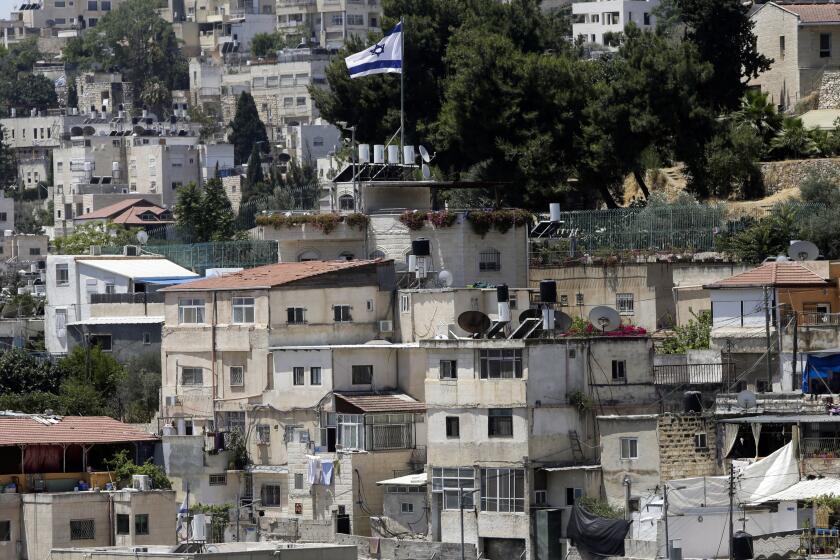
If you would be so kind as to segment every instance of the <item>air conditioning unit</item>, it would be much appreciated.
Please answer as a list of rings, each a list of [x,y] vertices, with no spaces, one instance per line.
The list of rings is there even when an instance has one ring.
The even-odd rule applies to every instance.
[[[136,475],[132,475],[132,488],[136,490],[145,491],[151,490],[151,477],[148,475],[138,475],[134,474]]]
[[[379,333],[389,333],[393,332],[393,321],[389,320],[379,320]]]
[[[176,406],[180,404],[179,396],[175,395],[171,395],[173,396],[166,396],[165,399],[165,405],[168,406]]]
[[[126,245],[123,249],[123,256],[140,256],[140,247],[135,245]]]

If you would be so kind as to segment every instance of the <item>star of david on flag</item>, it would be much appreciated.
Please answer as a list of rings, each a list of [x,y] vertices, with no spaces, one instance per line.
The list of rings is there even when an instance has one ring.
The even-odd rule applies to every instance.
[[[380,73],[402,73],[402,22],[393,27],[381,40],[371,47],[344,58],[351,78],[355,78]]]

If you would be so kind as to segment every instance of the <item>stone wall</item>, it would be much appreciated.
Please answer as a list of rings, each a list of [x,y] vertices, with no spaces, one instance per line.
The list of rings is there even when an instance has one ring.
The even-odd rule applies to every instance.
[[[836,71],[829,71],[827,70],[823,72],[819,93],[819,100],[818,109],[840,109],[840,72]]]
[[[699,414],[684,414],[676,415],[666,414],[659,417],[658,424],[660,460],[661,464],[660,469],[662,480],[669,480],[700,476],[708,476],[716,474],[715,450],[716,446],[716,432],[714,420]],[[706,447],[702,449],[695,448],[695,435],[699,433],[706,433]]]
[[[822,173],[834,172],[840,163],[840,158],[821,158],[817,159],[797,160],[788,160],[772,162],[764,162],[758,163],[762,174],[765,187],[768,194],[772,194],[784,190],[799,187],[804,180],[811,172]]]
[[[336,534],[335,544],[353,545],[358,547],[360,560],[374,559],[381,560],[418,560],[430,558],[437,560],[460,560],[461,556],[460,543],[447,543],[423,541],[362,537],[353,535]],[[465,544],[465,559],[474,560],[478,557],[474,544]],[[379,552],[370,552],[375,549],[378,541]]]

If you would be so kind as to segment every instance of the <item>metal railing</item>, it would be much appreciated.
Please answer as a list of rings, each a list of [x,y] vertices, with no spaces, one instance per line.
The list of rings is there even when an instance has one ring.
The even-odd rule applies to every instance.
[[[371,451],[397,449],[409,449],[413,447],[413,424],[406,423],[404,424],[376,424],[367,426],[368,433],[367,438],[368,445],[366,449]]]
[[[716,384],[728,384],[730,379],[734,379],[735,368],[732,362],[724,363],[690,364],[663,365],[654,366],[654,385],[693,385]]]
[[[840,313],[829,313],[814,311],[804,311],[796,313],[797,317],[797,325],[800,327],[840,327]],[[789,311],[783,319],[783,324],[788,324],[793,315]]]
[[[802,456],[808,458],[840,458],[840,437],[807,437],[801,439],[801,448]]]
[[[90,295],[90,304],[137,304],[160,303],[164,303],[164,294],[160,293],[114,293],[98,294],[94,293]]]

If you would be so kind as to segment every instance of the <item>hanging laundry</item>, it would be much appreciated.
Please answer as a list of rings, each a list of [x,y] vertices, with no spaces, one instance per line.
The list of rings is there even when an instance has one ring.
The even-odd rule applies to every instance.
[[[321,480],[321,461],[320,457],[316,456],[307,455],[307,479],[310,485],[315,484],[319,484]]]
[[[332,462],[326,461],[321,462],[322,476],[322,483],[325,485],[330,485],[332,479],[334,466]]]
[[[334,459],[333,462],[335,476],[340,476],[341,474],[341,463],[339,459]]]

